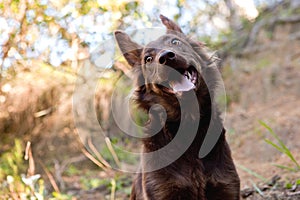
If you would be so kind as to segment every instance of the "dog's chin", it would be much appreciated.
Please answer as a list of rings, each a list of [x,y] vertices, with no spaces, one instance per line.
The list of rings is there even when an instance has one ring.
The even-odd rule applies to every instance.
[[[163,83],[158,84],[154,84],[154,87],[156,91],[159,90],[159,93],[164,93],[174,95],[183,94],[184,92],[188,92],[196,89],[198,81],[198,74],[196,69],[192,66],[186,69],[188,70],[183,70],[179,73],[182,74],[174,80],[169,80],[161,82]]]

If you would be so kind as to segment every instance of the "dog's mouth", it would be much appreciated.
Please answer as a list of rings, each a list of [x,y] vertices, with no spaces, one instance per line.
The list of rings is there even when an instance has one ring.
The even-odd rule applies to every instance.
[[[174,92],[180,92],[189,91],[196,88],[197,76],[197,72],[195,68],[196,67],[190,66],[188,69],[183,72],[183,76],[181,76],[179,80],[172,81],[171,80],[169,84],[170,86]]]
[[[163,83],[164,89],[167,92],[175,94],[174,93],[186,92],[195,89],[197,84],[198,78],[198,74],[196,69],[194,66],[190,66],[185,70],[178,70],[180,74],[180,76],[174,80],[171,80]]]

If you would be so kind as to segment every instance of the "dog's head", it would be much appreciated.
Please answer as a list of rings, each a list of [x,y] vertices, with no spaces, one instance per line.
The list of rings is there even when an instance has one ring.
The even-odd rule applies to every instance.
[[[161,20],[167,29],[167,33],[156,40],[151,42],[145,46],[140,45],[131,40],[127,34],[121,31],[115,31],[115,37],[122,53],[130,65],[134,68],[139,68],[145,86],[145,90],[166,95],[174,95],[193,90],[197,91],[201,89],[201,85],[203,85],[202,72],[203,68],[207,66],[211,59],[207,55],[205,52],[203,43],[194,41],[184,35],[179,26],[164,16],[160,15]]]

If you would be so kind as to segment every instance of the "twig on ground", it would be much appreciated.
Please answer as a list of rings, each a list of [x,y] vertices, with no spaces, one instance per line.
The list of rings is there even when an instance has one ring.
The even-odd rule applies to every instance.
[[[88,142],[88,146],[90,147],[92,151],[100,162],[108,168],[112,168],[110,164],[105,160],[99,152],[94,145],[91,140],[91,137],[89,137],[87,141]]]
[[[39,164],[41,165],[47,176],[52,186],[55,191],[55,192],[60,193],[59,187],[58,187],[57,183],[56,183],[54,178],[52,174],[50,172],[42,162],[41,160],[38,160]]]
[[[287,196],[299,196],[300,198],[300,191],[296,191],[298,192],[293,192],[287,193]]]
[[[122,166],[121,165],[117,155],[115,151],[109,138],[110,137],[105,137],[105,141],[110,152],[111,152],[112,156],[118,167]]]
[[[27,172],[27,176],[30,177],[28,176],[33,176],[35,173],[35,165],[31,149],[31,143],[29,140],[26,145],[25,154],[24,158],[27,162],[28,159],[29,165]]]
[[[107,167],[99,161],[92,156],[85,148],[82,148],[81,150],[85,156],[89,158],[92,162],[102,169],[102,170],[107,171]]]

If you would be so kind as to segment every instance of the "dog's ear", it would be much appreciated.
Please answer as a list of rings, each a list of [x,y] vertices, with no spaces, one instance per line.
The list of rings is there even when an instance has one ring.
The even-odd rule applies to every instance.
[[[143,47],[136,43],[131,40],[129,36],[125,33],[121,31],[115,31],[114,35],[115,35],[116,40],[121,51],[128,63],[130,65],[133,67],[137,65],[141,65],[141,56],[143,48]]]
[[[183,33],[180,27],[174,22],[163,15],[160,15],[160,18],[162,22],[166,27],[167,29],[167,33]]]

